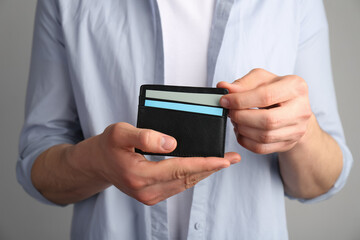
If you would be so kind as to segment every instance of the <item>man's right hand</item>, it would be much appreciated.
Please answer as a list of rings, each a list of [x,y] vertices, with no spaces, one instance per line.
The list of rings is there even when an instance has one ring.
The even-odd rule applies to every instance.
[[[147,205],[153,205],[189,188],[218,170],[228,167],[232,164],[241,161],[238,153],[226,153],[224,158],[211,157],[205,158],[201,157],[187,158],[171,158],[157,162],[149,161],[142,155],[133,150],[137,148],[147,152],[160,153],[170,153],[176,148],[176,141],[173,137],[148,129],[139,129],[127,123],[117,123],[107,127],[103,133],[99,135],[86,140],[76,145],[59,145],[49,149],[39,156],[33,167],[32,176],[34,184],[49,200],[62,204],[77,202],[93,195],[112,185],[128,195]],[[62,164],[62,169],[56,163],[56,159],[61,160],[61,156],[65,158],[66,165]],[[45,172],[55,172],[45,177],[39,177]],[[52,169],[52,165],[58,167]],[[68,178],[64,178],[64,173]]]

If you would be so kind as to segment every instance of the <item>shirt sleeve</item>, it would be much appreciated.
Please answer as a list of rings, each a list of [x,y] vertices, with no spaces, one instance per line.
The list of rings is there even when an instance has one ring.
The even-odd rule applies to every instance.
[[[56,1],[50,0],[39,0],[37,5],[31,62],[30,72],[26,98],[25,115],[25,122],[20,136],[19,151],[19,156],[16,168],[17,180],[22,185],[26,192],[36,199],[44,203],[53,204],[42,196],[33,185],[31,179],[31,169],[35,160],[42,152],[55,145],[66,143],[75,144],[83,139],[76,108],[75,101],[71,84],[66,56],[66,47],[64,42],[59,14],[59,9]]]
[[[344,135],[337,107],[336,98],[332,77],[329,45],[328,26],[325,11],[322,0],[301,0],[299,10],[300,31],[298,51],[295,70],[295,74],[300,76],[307,82],[309,89],[309,97],[312,110],[316,117],[321,128],[335,139],[341,148],[343,157],[343,168],[341,173],[335,184],[327,193],[312,199],[298,199],[299,201],[309,203],[316,202],[327,199],[342,189],[346,182],[353,162],[351,154],[346,144]]]

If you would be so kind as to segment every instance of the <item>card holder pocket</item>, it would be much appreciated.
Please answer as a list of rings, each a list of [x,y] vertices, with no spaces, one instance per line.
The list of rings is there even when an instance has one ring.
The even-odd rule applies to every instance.
[[[227,122],[226,116],[216,116],[204,114],[181,111],[144,106],[140,105],[138,109],[138,118],[137,127],[140,128],[152,129],[174,137],[177,141],[177,148],[172,152],[167,154],[149,153],[136,149],[136,152],[143,154],[154,155],[160,155],[186,157],[210,157],[208,156],[220,157],[224,156],[226,122]]]

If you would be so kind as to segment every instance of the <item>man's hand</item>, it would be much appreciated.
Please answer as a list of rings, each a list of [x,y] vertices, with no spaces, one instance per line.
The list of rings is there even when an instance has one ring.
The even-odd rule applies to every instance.
[[[180,192],[192,187],[201,180],[207,177],[218,170],[229,167],[231,163],[237,163],[240,159],[239,155],[235,153],[227,153],[225,158],[217,158],[213,157],[207,158],[172,158],[157,162],[148,161],[143,155],[134,152],[134,147],[147,152],[160,153],[167,153],[173,151],[176,147],[176,140],[171,137],[155,131],[146,129],[138,129],[126,123],[118,123],[108,127],[100,137],[101,153],[102,158],[100,163],[102,163],[100,168],[104,178],[108,181],[127,194],[148,205],[152,205]]]
[[[307,84],[303,79],[297,76],[288,76],[280,77],[261,69],[254,69],[248,74],[232,83],[220,82],[217,86],[221,88],[225,88],[229,90],[229,94],[222,97],[220,102],[222,106],[229,109],[229,115],[234,126],[234,131],[238,141],[242,146],[256,153],[264,154],[287,151],[294,147],[306,132],[309,120],[312,114],[309,102]]]
[[[321,129],[310,107],[307,85],[303,79],[297,76],[286,76],[280,77],[261,69],[254,69],[244,77],[232,83],[221,82],[216,86],[229,89],[229,94],[222,97],[220,102],[222,106],[229,109],[229,116],[232,121],[239,144],[251,151],[262,154],[278,152],[280,172],[284,183],[285,190],[290,196],[301,198],[312,198],[327,192],[333,185],[341,173],[342,167],[342,153],[339,146],[333,138]]]
[[[152,130],[136,128],[126,123],[118,123],[108,126],[103,133],[99,135],[86,140],[76,145],[59,145],[49,149],[39,156],[32,169],[32,180],[38,190],[51,201],[62,204],[73,203],[87,198],[99,192],[112,185],[128,195],[147,205],[153,205],[192,186],[217,171],[240,161],[240,156],[236,153],[226,153],[224,158],[211,157],[207,158],[172,158],[157,162],[148,161],[143,155],[136,153],[133,149],[137,148],[147,152],[160,153],[167,153],[173,151],[176,147],[176,139]]]

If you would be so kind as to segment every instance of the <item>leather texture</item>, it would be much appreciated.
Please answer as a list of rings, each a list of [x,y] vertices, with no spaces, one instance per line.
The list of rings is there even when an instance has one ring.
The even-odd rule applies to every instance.
[[[218,157],[223,157],[224,155],[226,125],[227,119],[226,112],[225,110],[223,116],[217,116],[166,109],[163,109],[143,106],[144,92],[142,89],[140,96],[140,102],[138,110],[138,116],[137,127],[140,128],[152,129],[172,136],[177,140],[177,148],[172,152],[168,154],[147,153],[137,149],[136,152],[149,155],[160,155],[186,157],[207,157],[211,156]],[[212,93],[213,89],[209,88],[204,92],[208,92]],[[165,86],[164,89],[169,90],[169,86]],[[195,87],[191,92],[197,92]],[[171,86],[172,90],[176,89],[176,87]],[[188,90],[187,86],[184,90]],[[180,87],[183,91],[184,88]],[[217,92],[219,89],[215,89]]]

